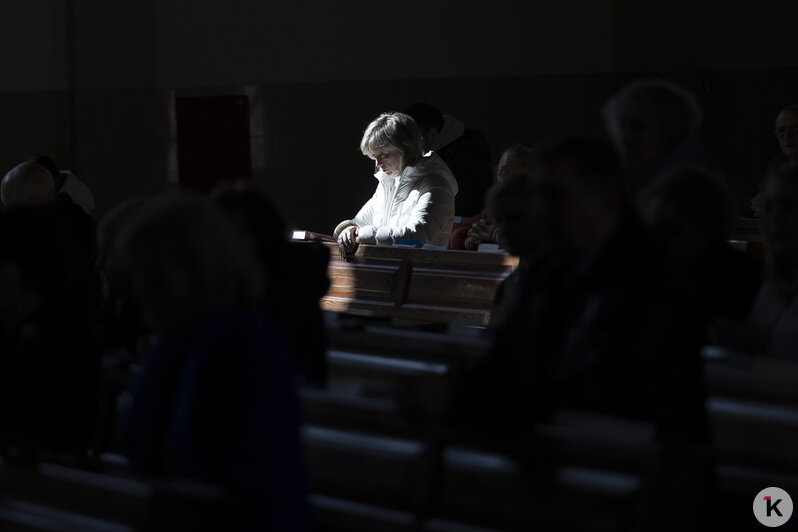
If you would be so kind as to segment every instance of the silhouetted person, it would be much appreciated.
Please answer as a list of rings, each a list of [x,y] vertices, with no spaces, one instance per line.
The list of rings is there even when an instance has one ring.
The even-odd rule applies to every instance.
[[[444,114],[437,108],[425,102],[417,102],[408,106],[403,112],[411,116],[419,124],[424,140],[424,150],[436,152],[444,161],[456,178],[459,190],[455,199],[455,214],[459,216],[470,217],[478,213],[484,206],[485,193],[493,182],[493,173],[490,161],[490,147],[479,130],[468,128],[458,119],[448,114]]]
[[[453,225],[455,197],[458,191],[457,182],[444,161],[435,153],[425,153],[421,133],[415,121],[407,114],[391,112],[382,114],[368,125],[363,135],[360,146],[362,153],[376,162],[374,177],[379,181],[375,193],[353,218],[339,223],[333,233],[344,256],[354,253],[359,243],[371,244],[392,245],[398,240],[408,240],[447,246]]]
[[[46,168],[35,162],[23,162],[10,170],[4,177],[0,186],[0,195],[4,209],[10,209],[41,205],[52,206],[57,215],[60,235],[68,252],[61,263],[51,265],[68,273],[70,296],[75,312],[86,319],[99,335],[100,310],[102,305],[102,285],[96,263],[97,251],[96,223],[93,218],[73,202],[69,195],[56,193],[52,178]]]
[[[79,252],[88,255],[96,255],[96,224],[91,216],[76,204],[68,195],[58,193],[54,182],[50,173],[45,167],[38,163],[27,161],[12,168],[4,177],[0,185],[0,199],[6,209],[22,206],[54,204],[66,219],[70,226],[75,240],[73,244],[79,248]]]
[[[43,166],[32,163],[23,163],[11,169],[4,177],[0,185],[0,198],[4,208],[9,208],[24,205],[37,205],[51,203],[55,198],[56,191],[55,184],[49,172]]]
[[[299,410],[290,358],[279,335],[257,309],[263,284],[260,265],[224,213],[206,199],[172,193],[159,198],[141,209],[119,237],[120,256],[130,269],[137,298],[158,337],[144,358],[141,372],[135,376],[118,416],[123,449],[135,471],[170,478],[189,478],[223,485],[234,495],[241,509],[230,530],[307,530],[311,529],[303,458],[299,434]]]
[[[507,319],[525,292],[525,284],[532,275],[531,270],[539,266],[545,259],[541,244],[542,219],[536,218],[538,213],[529,208],[530,201],[527,171],[516,171],[505,176],[488,191],[487,198],[488,208],[498,242],[507,253],[519,257],[518,267],[498,286],[490,314],[489,330],[497,328]],[[528,165],[529,153],[526,158]]]
[[[629,83],[607,100],[602,109],[605,126],[618,153],[627,176],[629,189],[634,195],[660,174],[676,166],[688,163],[703,166],[711,170],[715,169],[714,163],[701,144],[698,133],[702,118],[702,112],[693,94],[670,81],[659,79],[641,79]]]
[[[589,137],[565,136],[537,146],[529,174],[529,206],[541,221],[540,249],[550,257],[539,267],[534,269],[508,319],[493,332],[493,345],[484,358],[467,372],[456,396],[454,418],[470,429],[501,442],[517,442],[520,459],[530,467],[529,474],[543,482],[548,462],[525,432],[536,423],[553,422],[558,409],[566,408],[601,413],[654,423],[657,437],[668,450],[665,460],[672,466],[658,484],[664,526],[684,525],[680,517],[693,518],[699,495],[675,484],[683,467],[702,489],[705,470],[688,451],[679,450],[708,440],[701,361],[695,324],[685,322],[680,312],[674,273],[669,267],[664,245],[645,226],[626,197],[620,164],[611,146]],[[673,511],[677,495],[687,514]]]
[[[667,243],[672,261],[682,275],[690,300],[684,302],[685,312],[696,312],[696,317],[707,329],[716,317],[740,320],[747,316],[762,280],[762,263],[750,254],[736,250],[729,244],[728,238],[736,220],[735,204],[732,194],[722,177],[699,167],[683,166],[663,174],[641,192],[639,202],[642,216]]]
[[[70,227],[54,204],[22,205],[4,209],[0,214],[0,438],[7,459],[37,459],[42,452],[55,452],[71,461],[85,459],[95,436],[100,382],[99,342],[86,302],[85,286],[77,282],[81,273],[75,255]]]
[[[146,331],[141,321],[140,311],[134,297],[130,273],[117,255],[116,240],[125,225],[153,198],[146,196],[135,196],[118,203],[101,218],[97,225],[98,251],[98,266],[102,274],[105,294],[102,322],[102,345],[105,350],[122,348],[132,356],[138,353],[138,345]]]
[[[746,320],[727,320],[719,321],[714,331],[714,342],[735,351],[798,360],[798,269],[798,164],[790,163],[769,174],[764,183],[762,194],[762,231],[766,244],[766,275],[749,315]]]
[[[779,112],[775,120],[774,133],[780,146],[780,152],[771,159],[766,174],[777,171],[783,166],[792,162],[798,162],[798,104],[786,107]],[[760,181],[752,192],[745,200],[740,214],[744,217],[761,218],[761,196],[763,181]]]
[[[103,281],[103,303],[100,322],[100,345],[103,367],[103,386],[101,399],[97,446],[99,451],[119,452],[118,443],[115,439],[115,417],[118,397],[127,388],[132,373],[141,360],[149,336],[152,332],[142,319],[141,311],[135,297],[131,275],[118,255],[116,240],[119,233],[130,220],[135,217],[137,211],[153,199],[147,196],[134,196],[117,204],[100,219],[97,225],[98,251],[97,265]]]
[[[479,244],[497,242],[497,234],[495,224],[491,218],[488,208],[486,206],[477,214],[464,223],[454,229],[450,237],[449,249],[459,249],[478,250]],[[498,182],[511,173],[525,171],[531,145],[524,143],[518,143],[508,148],[502,153],[496,171],[496,181]]]
[[[68,195],[74,203],[81,207],[87,214],[92,215],[95,205],[94,197],[88,186],[77,178],[70,170],[60,170],[54,161],[49,156],[38,154],[28,158],[26,162],[34,162],[46,168],[51,175],[55,185],[56,193]]]
[[[221,184],[212,192],[211,197],[231,218],[243,236],[247,239],[261,264],[267,284],[262,304],[262,310],[272,321],[283,338],[295,364],[300,383],[321,387],[325,385],[327,372],[325,331],[320,301],[330,287],[327,271],[329,260],[329,249],[319,242],[293,242],[286,239],[287,227],[266,193],[249,182],[234,182]]]

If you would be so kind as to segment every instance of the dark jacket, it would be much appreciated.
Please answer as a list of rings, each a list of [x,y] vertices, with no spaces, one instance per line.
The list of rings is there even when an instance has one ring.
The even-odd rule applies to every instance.
[[[264,310],[284,340],[301,384],[321,387],[325,386],[327,373],[326,356],[326,334],[320,302],[331,286],[327,271],[330,255],[329,249],[319,242],[284,242],[275,257],[268,261],[271,286],[264,303]]]
[[[262,316],[248,311],[211,315],[189,330],[164,335],[146,357],[141,371],[130,385],[130,401],[118,414],[120,436],[124,451],[135,471],[163,477],[188,478],[220,485],[230,490],[241,504],[240,523],[231,524],[231,530],[305,531],[310,529],[305,470],[299,434],[300,416],[290,361],[282,341]]]
[[[655,423],[661,440],[679,439],[704,440],[709,436],[704,406],[705,391],[700,356],[700,326],[680,312],[682,287],[678,286],[662,243],[647,229],[631,208],[626,208],[616,230],[594,259],[580,271],[565,269],[552,259],[530,270],[530,277],[518,285],[524,292],[495,332],[492,347],[482,360],[465,374],[456,396],[454,417],[481,431],[520,430],[531,424],[552,421],[556,409],[564,407],[591,410]]]
[[[485,196],[487,191],[494,182],[489,144],[479,130],[465,129],[464,134],[451,142],[437,149],[437,153],[446,163],[456,178],[459,190],[455,198],[455,215],[459,216],[470,217],[480,212],[485,207]]]

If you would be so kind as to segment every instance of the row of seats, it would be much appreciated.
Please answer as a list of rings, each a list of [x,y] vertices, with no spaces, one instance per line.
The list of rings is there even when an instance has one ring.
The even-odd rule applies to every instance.
[[[580,412],[562,411],[554,424],[534,428],[535,441],[551,460],[551,485],[530,485],[522,463],[507,449],[461,434],[438,422],[453,372],[482,353],[487,344],[476,328],[453,326],[446,332],[394,327],[383,321],[365,321],[337,316],[327,322],[329,382],[327,389],[305,388],[299,390],[304,417],[303,437],[313,493],[311,500],[322,530],[413,530],[470,532],[519,529],[564,530],[633,530],[640,522],[633,516],[645,512],[652,496],[648,483],[661,465],[652,426]],[[772,484],[798,494],[798,389],[798,366],[786,361],[729,354],[707,348],[703,355],[710,395],[707,405],[715,437],[712,451],[726,512],[724,530],[744,530],[751,520],[750,501],[759,490]],[[211,522],[225,523],[227,499],[216,487],[133,478],[106,463],[95,472],[52,464],[0,465],[0,530],[201,530]],[[577,500],[577,511],[568,509]]]
[[[653,495],[648,485],[662,463],[651,425],[578,412],[562,412],[554,424],[535,428],[535,439],[553,459],[553,485],[530,486],[512,454],[483,442],[470,440],[435,422],[445,398],[446,383],[454,367],[480,354],[485,342],[472,335],[400,330],[383,325],[368,325],[358,328],[329,326],[329,389],[301,391],[305,419],[304,440],[309,461],[314,500],[323,522],[335,530],[369,529],[362,520],[386,519],[385,530],[503,530],[537,526],[547,530],[633,530],[641,521],[629,515],[629,509],[644,513]],[[714,434],[713,446],[706,450],[714,461],[721,504],[729,530],[744,529],[751,520],[750,503],[757,491],[774,484],[798,494],[798,410],[795,386],[798,368],[789,362],[718,353],[708,348],[703,356],[710,393],[707,408]],[[579,501],[577,513],[565,508],[567,501]],[[422,413],[407,408],[423,402]],[[442,389],[438,397],[428,391]]]

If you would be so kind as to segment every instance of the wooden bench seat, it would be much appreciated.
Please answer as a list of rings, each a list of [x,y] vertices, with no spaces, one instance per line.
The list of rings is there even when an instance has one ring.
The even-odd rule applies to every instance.
[[[425,322],[460,322],[486,325],[498,285],[511,273],[518,263],[518,258],[507,254],[366,245],[360,245],[351,261],[347,262],[340,258],[336,244],[326,243],[330,248],[331,258],[328,269],[331,286],[321,303],[324,310],[339,312],[359,313]]]
[[[451,443],[437,450],[440,472],[439,482],[433,490],[432,514],[420,516],[423,530],[505,530],[519,520],[546,530],[573,529],[613,530],[622,526],[623,515],[629,504],[638,504],[655,465],[659,447],[652,443],[654,426],[633,422],[615,421],[576,412],[564,412],[553,425],[540,425],[534,432],[558,460],[557,491],[584,499],[584,514],[590,516],[588,523],[550,503],[548,515],[518,511],[536,491],[520,483],[518,464],[501,452]],[[720,504],[751,498],[750,490],[776,484],[794,485],[798,476],[798,366],[793,362],[761,358],[705,355],[704,360],[709,390],[707,410],[716,440],[705,452],[717,462]],[[342,331],[335,341],[338,347],[345,346],[349,355],[334,354],[339,363],[360,363],[360,377],[352,370],[349,377],[404,382],[381,396],[369,398],[379,405],[360,429],[387,425],[386,418],[403,418],[400,400],[417,379],[445,376],[452,366],[479,354],[485,345],[463,356],[448,354],[471,340],[441,333],[421,334],[416,347],[414,335],[409,333],[406,351],[401,341],[404,331],[382,325]],[[424,440],[424,431],[412,432],[404,419],[404,433]],[[435,337],[449,347],[444,351],[433,347]],[[361,359],[353,354],[368,354]]]
[[[178,481],[158,481],[112,475],[47,463],[25,465],[2,463],[0,467],[0,530],[101,531],[105,532],[186,530],[193,531],[222,528],[229,521],[233,511],[231,502],[224,490],[216,486],[198,482]]]
[[[302,439],[309,471],[311,488],[313,493],[382,506],[394,509],[416,513],[429,497],[431,457],[425,442],[417,439],[401,438],[344,429],[306,425],[302,429]]]
[[[411,513],[369,504],[323,495],[314,494],[310,496],[310,502],[316,516],[321,532],[342,532],[365,531],[396,532],[416,532],[418,529],[416,516]]]

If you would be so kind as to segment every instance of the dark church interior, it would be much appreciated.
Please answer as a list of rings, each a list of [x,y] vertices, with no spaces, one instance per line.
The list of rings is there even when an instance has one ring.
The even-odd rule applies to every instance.
[[[376,3],[140,0],[7,0],[0,4],[0,366],[0,531],[591,532],[798,530],[791,496],[798,496],[798,33],[798,2],[783,0],[760,2],[606,0]]]

